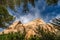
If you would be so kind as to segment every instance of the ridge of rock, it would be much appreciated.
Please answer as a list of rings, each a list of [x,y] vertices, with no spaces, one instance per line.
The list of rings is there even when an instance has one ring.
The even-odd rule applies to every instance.
[[[4,34],[7,34],[11,32],[16,32],[20,31],[22,34],[25,30],[26,34],[27,39],[28,38],[32,35],[40,35],[36,33],[40,32],[37,30],[42,29],[44,30],[42,31],[49,32],[47,31],[52,32],[54,33],[58,31],[58,29],[54,28],[54,26],[53,25],[49,23],[45,23],[42,19],[36,19],[28,23],[24,24],[23,24],[19,21],[15,22],[2,32],[6,33]],[[1,32],[0,32],[1,35],[3,33]]]

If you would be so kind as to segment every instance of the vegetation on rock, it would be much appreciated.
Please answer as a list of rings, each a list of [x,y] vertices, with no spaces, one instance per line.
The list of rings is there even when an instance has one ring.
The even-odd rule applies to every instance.
[[[54,34],[49,32],[47,33],[41,30],[40,29],[42,36],[40,37],[36,35],[32,36],[28,39],[25,38],[25,35],[27,34],[23,33],[22,34],[19,32],[12,33],[14,32],[12,32],[8,34],[4,34],[4,32],[1,36],[0,34],[0,40],[60,40],[60,36],[58,36]]]

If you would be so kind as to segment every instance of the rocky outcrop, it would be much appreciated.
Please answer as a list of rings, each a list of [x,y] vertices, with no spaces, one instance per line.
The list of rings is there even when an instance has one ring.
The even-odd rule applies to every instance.
[[[53,25],[49,23],[45,23],[42,19],[36,19],[28,23],[24,24],[23,24],[20,22],[19,21],[15,22],[2,32],[6,33],[4,34],[7,34],[11,32],[16,32],[20,31],[21,33],[25,32],[26,34],[25,38],[26,37],[28,38],[32,35],[42,36],[38,33],[41,31],[38,30],[42,30],[41,29],[46,32],[49,32],[47,31],[55,33],[59,30],[57,29],[53,26]],[[1,32],[0,32],[1,35],[3,33]]]

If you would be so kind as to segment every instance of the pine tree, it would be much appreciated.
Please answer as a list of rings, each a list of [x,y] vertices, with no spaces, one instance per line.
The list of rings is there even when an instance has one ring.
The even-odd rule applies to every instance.
[[[6,26],[5,24],[8,23],[13,20],[13,16],[9,14],[6,8],[2,5],[0,5],[0,27],[2,27],[2,28]]]
[[[0,4],[7,6],[7,4],[10,8],[15,10],[15,5],[20,6],[21,2],[22,3],[24,4],[23,9],[24,7],[23,11],[29,11],[29,10],[27,6],[28,2],[31,3],[32,6],[35,7],[35,1],[37,0],[12,0],[14,1],[10,0],[0,0]],[[57,4],[58,2],[58,0],[46,0],[46,2],[48,5]]]

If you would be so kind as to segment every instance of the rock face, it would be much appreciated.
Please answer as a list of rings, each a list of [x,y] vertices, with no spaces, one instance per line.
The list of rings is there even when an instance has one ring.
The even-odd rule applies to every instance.
[[[28,23],[24,24],[23,24],[20,22],[19,21],[15,22],[2,32],[5,32],[3,33],[7,34],[11,32],[16,32],[20,31],[22,34],[25,30],[26,34],[27,39],[28,38],[32,35],[38,35],[39,36],[39,34],[38,34],[40,29],[41,29],[46,32],[49,32],[47,31],[52,32],[54,33],[58,31],[58,29],[54,28],[54,26],[53,25],[49,23],[45,23],[42,19],[36,19]],[[1,31],[0,35],[2,33]]]

